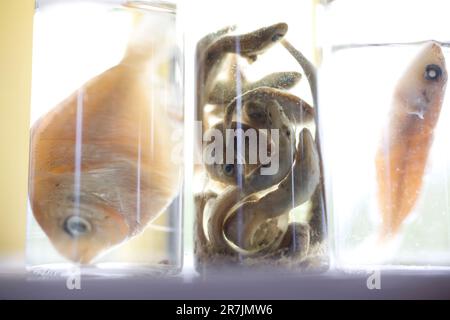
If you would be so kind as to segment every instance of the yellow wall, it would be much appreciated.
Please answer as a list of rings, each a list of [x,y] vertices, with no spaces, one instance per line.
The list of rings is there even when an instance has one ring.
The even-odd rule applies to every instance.
[[[25,241],[25,227],[28,159],[28,139],[31,61],[32,35],[32,21],[34,9],[34,0],[0,0],[0,256],[22,254]]]

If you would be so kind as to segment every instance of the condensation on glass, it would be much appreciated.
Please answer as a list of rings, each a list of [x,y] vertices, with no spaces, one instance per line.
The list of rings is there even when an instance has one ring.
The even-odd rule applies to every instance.
[[[75,265],[95,274],[172,273],[181,269],[181,229],[183,165],[182,161],[183,139],[182,54],[177,27],[176,8],[174,4],[156,1],[62,1],[38,0],[34,21],[34,35],[29,188],[27,247],[27,265],[38,274],[46,270],[64,271]]]
[[[447,88],[449,55],[447,10],[445,1],[364,1],[343,1],[337,0],[324,7],[323,33],[324,60],[320,94],[321,108],[320,116],[324,130],[322,143],[328,195],[328,207],[332,217],[332,226],[336,263],[339,268],[410,267],[441,267],[450,265],[450,211],[449,194],[450,164],[448,134],[450,119]]]
[[[317,122],[316,75],[314,61],[312,3],[281,1],[276,6],[260,3],[237,1],[216,2],[200,1],[189,6],[192,11],[202,12],[202,19],[190,23],[188,34],[195,46],[194,94],[195,98],[195,143],[193,192],[195,211],[194,231],[195,265],[199,272],[235,267],[266,268],[280,270],[323,270],[327,268],[326,218],[321,161]]]

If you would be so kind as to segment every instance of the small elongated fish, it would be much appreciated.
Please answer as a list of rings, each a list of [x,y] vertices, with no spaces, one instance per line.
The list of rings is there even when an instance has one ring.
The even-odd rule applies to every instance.
[[[89,81],[36,122],[31,130],[31,151],[29,196],[34,216],[41,227],[60,254],[74,262],[87,263],[106,250],[139,233],[169,205],[178,192],[180,185],[180,167],[172,159],[171,122],[168,118],[166,105],[160,101],[160,93],[152,91],[153,87],[151,79],[156,77],[155,62],[157,57],[169,60],[161,51],[173,45],[164,41],[165,33],[161,37],[154,35],[142,45],[142,41],[132,41],[128,51],[120,63]],[[153,30],[165,29],[159,25]]]
[[[376,166],[378,185],[378,196],[380,212],[382,217],[380,240],[390,238],[397,234],[403,222],[413,209],[420,194],[423,178],[430,148],[432,144],[433,134],[441,109],[447,81],[447,73],[444,56],[438,43],[431,42],[426,44],[401,78],[395,90],[392,107],[389,117],[389,124],[384,130],[380,145],[376,157]]]

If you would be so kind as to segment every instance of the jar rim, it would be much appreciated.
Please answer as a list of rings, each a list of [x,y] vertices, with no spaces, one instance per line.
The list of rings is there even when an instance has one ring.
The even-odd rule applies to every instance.
[[[116,4],[123,5],[129,7],[141,9],[148,9],[173,13],[176,12],[178,0],[64,0],[71,3],[80,2],[91,2],[109,4]],[[57,3],[59,4],[63,1],[59,0],[35,0],[35,9],[41,8],[41,5],[49,5],[53,3]]]
[[[125,1],[124,5],[129,7],[141,9],[148,9],[166,12],[172,13],[176,12],[177,6],[177,1],[175,0],[129,0]]]

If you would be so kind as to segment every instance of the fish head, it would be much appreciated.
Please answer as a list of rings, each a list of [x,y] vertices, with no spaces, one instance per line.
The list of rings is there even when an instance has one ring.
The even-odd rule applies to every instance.
[[[34,214],[37,221],[59,253],[71,261],[84,264],[89,263],[100,254],[106,250],[124,241],[127,237],[129,233],[129,227],[121,214],[109,206],[94,202],[83,198],[79,201],[66,201],[52,202],[52,205],[34,203]]]
[[[407,70],[399,82],[397,89],[397,98],[401,99],[403,105],[407,106],[408,110],[405,111],[409,114],[414,115],[423,120],[427,117],[438,114],[435,109],[440,107],[443,98],[448,77],[445,60],[442,50],[440,45],[432,41],[424,46]]]
[[[286,34],[288,30],[288,25],[285,23],[278,23],[270,26],[259,29],[249,34],[245,41],[249,43],[241,46],[241,55],[246,56],[252,60],[256,59],[256,55],[262,54],[268,49],[281,40]]]
[[[205,133],[206,141],[214,140],[214,142],[205,146],[203,152],[203,162],[210,178],[223,183],[231,185],[236,185],[242,182],[245,176],[257,168],[260,164],[257,158],[258,153],[259,139],[268,139],[263,133],[259,133],[253,128],[247,124],[233,121],[230,128],[224,132],[223,123],[218,123]],[[251,140],[252,133],[255,133],[254,137],[257,141]]]

